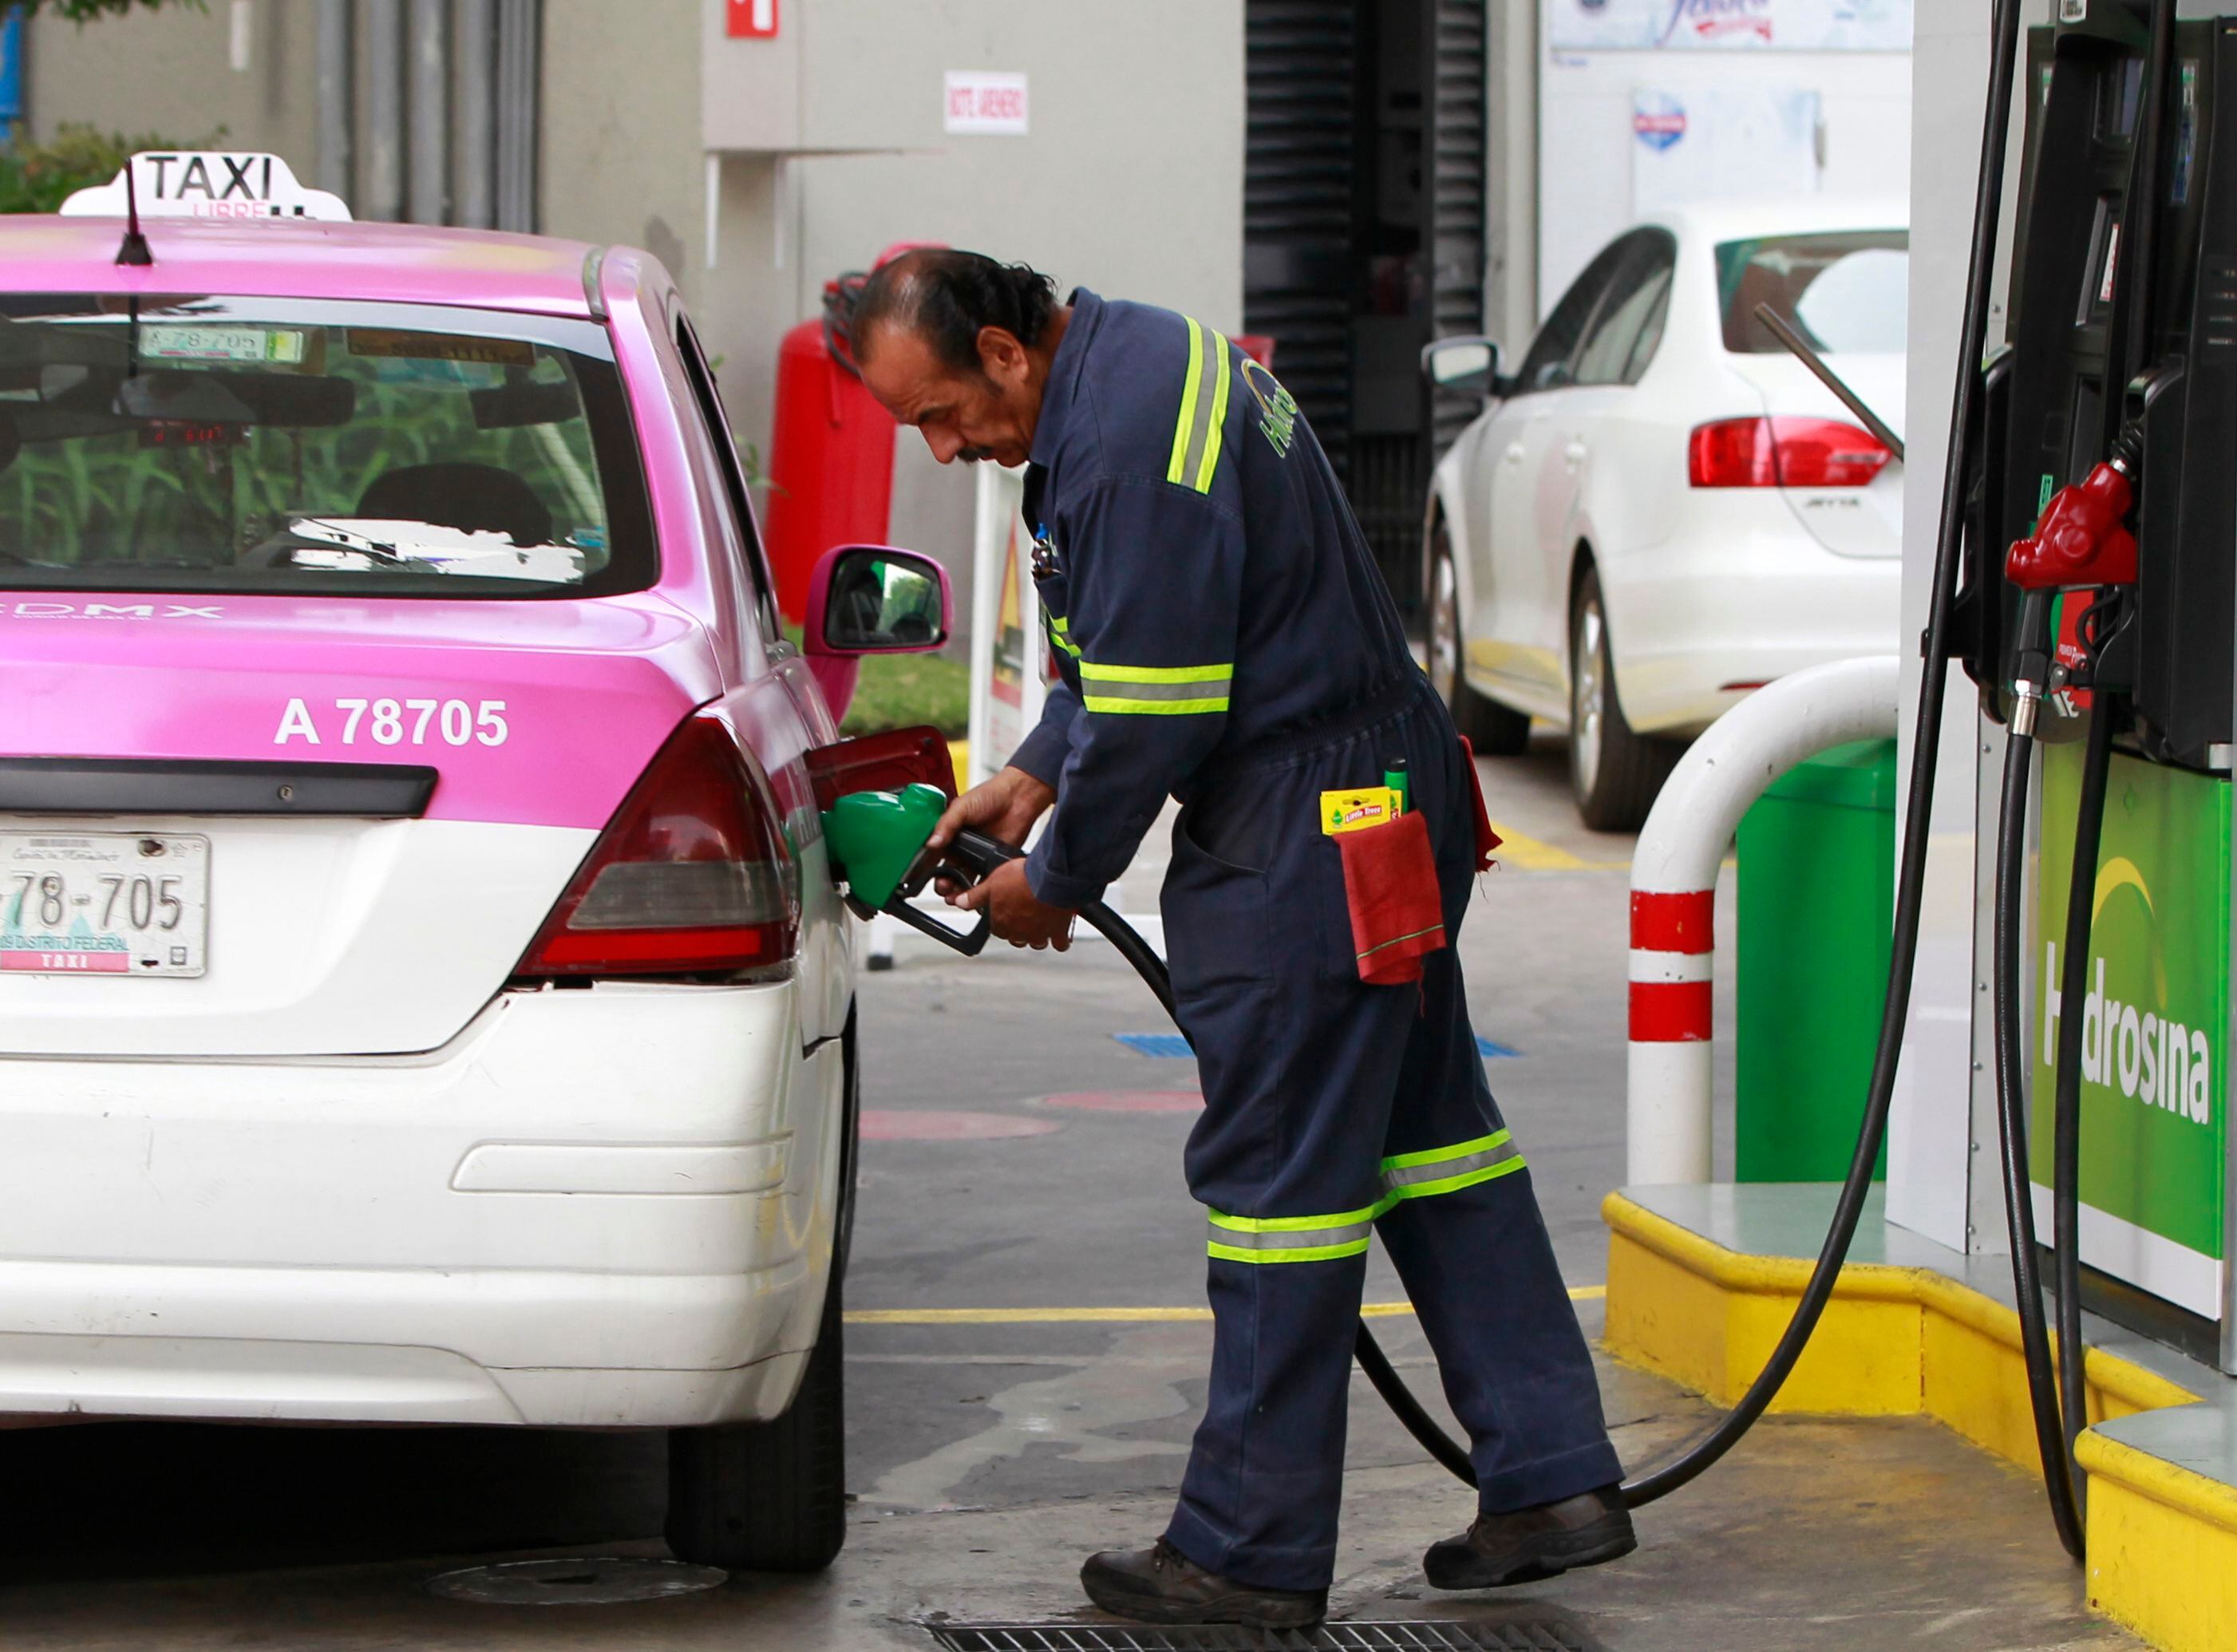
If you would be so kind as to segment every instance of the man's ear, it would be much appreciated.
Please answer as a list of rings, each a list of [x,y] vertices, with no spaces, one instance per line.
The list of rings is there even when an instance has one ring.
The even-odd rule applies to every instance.
[[[1009,387],[1023,382],[1028,373],[1028,355],[1026,347],[1013,334],[1004,328],[990,325],[980,328],[976,339],[982,368],[987,376],[999,385]]]

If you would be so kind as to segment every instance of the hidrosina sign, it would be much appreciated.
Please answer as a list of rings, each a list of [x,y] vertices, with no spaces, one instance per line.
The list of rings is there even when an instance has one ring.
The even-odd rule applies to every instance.
[[[2223,780],[2115,756],[2093,899],[2087,995],[2078,1005],[2062,1002],[2062,946],[2082,748],[2078,741],[2045,750],[2030,1156],[2039,1224],[2049,1223],[2056,1052],[2063,1019],[2077,1013],[2082,1021],[2081,1174],[2082,1259],[2207,1318],[2221,1318],[2229,1006],[2230,785]]]

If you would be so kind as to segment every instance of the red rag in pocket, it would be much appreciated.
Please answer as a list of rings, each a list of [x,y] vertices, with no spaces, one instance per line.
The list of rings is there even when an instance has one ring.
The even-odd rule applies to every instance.
[[[1481,776],[1476,767],[1471,742],[1465,737],[1459,737],[1473,802],[1475,834],[1478,874],[1488,872],[1493,866],[1493,854],[1503,841],[1493,829],[1482,790]]]
[[[1442,917],[1442,897],[1425,818],[1411,813],[1382,826],[1335,835],[1341,854],[1357,968],[1363,980],[1371,984],[1399,984],[1420,980],[1422,956],[1448,945]]]

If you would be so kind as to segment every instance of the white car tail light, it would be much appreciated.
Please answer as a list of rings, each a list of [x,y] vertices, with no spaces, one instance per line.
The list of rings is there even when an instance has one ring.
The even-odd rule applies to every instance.
[[[525,977],[757,973],[789,965],[798,941],[798,869],[775,826],[776,809],[766,777],[723,720],[703,711],[686,719],[659,752],[597,842],[515,973]]]
[[[1689,482],[1695,487],[1860,487],[1870,484],[1893,456],[1889,449],[1867,432],[1843,421],[1818,417],[1776,416],[1733,419],[1705,423],[1692,431],[1688,448]]]

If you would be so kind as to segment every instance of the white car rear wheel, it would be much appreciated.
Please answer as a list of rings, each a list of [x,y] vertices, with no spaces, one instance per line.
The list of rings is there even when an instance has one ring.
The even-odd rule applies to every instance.
[[[1530,717],[1482,697],[1467,683],[1462,667],[1466,645],[1460,614],[1456,575],[1447,531],[1441,516],[1433,530],[1430,605],[1428,636],[1428,670],[1434,688],[1445,704],[1455,726],[1478,756],[1514,756],[1528,749]]]
[[[1679,751],[1674,743],[1640,736],[1632,730],[1622,711],[1615,679],[1606,612],[1596,571],[1587,567],[1579,584],[1571,618],[1571,775],[1573,793],[1583,823],[1597,831],[1633,830],[1643,823]]]

